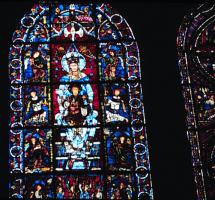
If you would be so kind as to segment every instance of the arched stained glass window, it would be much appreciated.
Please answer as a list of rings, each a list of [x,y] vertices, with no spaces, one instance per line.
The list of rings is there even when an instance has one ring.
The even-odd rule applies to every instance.
[[[215,140],[215,47],[215,9],[214,5],[199,5],[197,8],[193,9],[191,13],[186,16],[179,30],[177,41],[179,60],[179,64],[181,77],[181,81],[187,115],[187,135],[191,145],[192,155],[192,159],[198,199],[206,199],[210,200],[215,199]]]
[[[140,68],[140,58],[137,43],[129,26],[124,18],[107,4],[100,3],[84,4],[42,2],[33,6],[30,12],[21,19],[19,26],[13,34],[9,57],[10,95],[10,122],[9,163],[11,176],[10,181],[10,197],[36,198],[107,199],[153,199],[145,118],[144,114],[142,80]]]

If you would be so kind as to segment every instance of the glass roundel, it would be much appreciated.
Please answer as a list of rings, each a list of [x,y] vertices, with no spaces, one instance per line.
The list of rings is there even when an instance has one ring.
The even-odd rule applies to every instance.
[[[153,199],[149,158],[144,111],[142,81],[140,66],[140,58],[137,43],[127,22],[121,15],[107,4],[100,3],[82,4],[41,2],[40,4],[35,4],[31,9],[20,21],[19,27],[15,31],[12,37],[12,42],[9,55],[10,101],[9,163],[11,176],[9,185],[10,197],[25,198],[93,199]]]

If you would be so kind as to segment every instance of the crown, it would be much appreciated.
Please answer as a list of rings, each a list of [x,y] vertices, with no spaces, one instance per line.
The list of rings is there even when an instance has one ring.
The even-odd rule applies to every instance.
[[[79,61],[79,57],[77,57],[73,55],[72,55],[69,57],[65,59],[70,63],[78,63]]]

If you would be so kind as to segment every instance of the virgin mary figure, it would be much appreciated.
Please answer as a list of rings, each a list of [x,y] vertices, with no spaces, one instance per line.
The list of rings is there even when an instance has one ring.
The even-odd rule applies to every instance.
[[[85,84],[81,84],[81,95],[87,95],[90,102],[91,101],[92,103],[93,97],[93,91],[91,85],[87,82],[89,82],[89,78],[86,74],[81,71],[84,70],[86,66],[86,61],[83,55],[78,52],[76,52],[72,51],[74,52],[69,52],[65,54],[62,58],[61,63],[63,70],[67,72],[67,75],[63,76],[60,80],[60,82],[80,82]]]
[[[71,85],[80,83],[80,90],[78,94],[79,96],[83,98],[83,103],[86,108],[90,106],[92,112],[93,108],[92,104],[94,95],[93,92],[91,85],[89,83],[89,78],[86,74],[82,72],[85,69],[86,65],[86,61],[83,55],[79,53],[75,47],[71,48],[73,49],[70,48],[64,56],[63,56],[61,61],[62,69],[67,72],[67,74],[61,77],[60,82],[62,83],[56,91],[58,104],[59,106],[59,113],[56,114],[55,119],[57,120],[57,124],[62,124],[67,125],[67,123],[62,119],[69,115],[68,114],[68,107],[65,103],[67,98],[73,95],[71,91],[69,89]],[[85,117],[89,115],[91,115],[91,113],[87,113],[87,108],[86,110],[82,109],[83,113],[82,113]]]

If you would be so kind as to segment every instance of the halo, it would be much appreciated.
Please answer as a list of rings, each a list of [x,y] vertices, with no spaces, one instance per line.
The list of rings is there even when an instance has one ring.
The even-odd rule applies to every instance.
[[[86,61],[83,55],[77,52],[69,52],[65,54],[62,58],[61,63],[63,70],[69,73],[70,69],[69,71],[69,66],[67,62],[67,58],[71,58],[69,57],[73,56],[77,58],[79,58],[78,67],[81,72],[85,67],[86,65]]]

